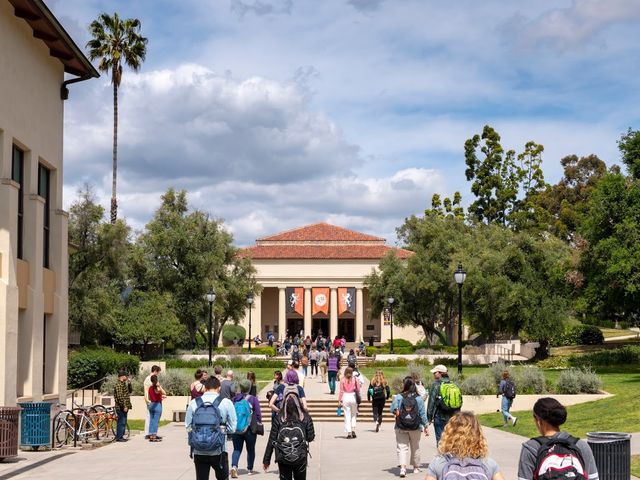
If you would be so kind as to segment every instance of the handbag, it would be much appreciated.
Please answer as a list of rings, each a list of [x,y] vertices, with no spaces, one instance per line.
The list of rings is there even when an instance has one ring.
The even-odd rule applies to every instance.
[[[255,411],[253,411],[251,416],[250,423],[250,429],[253,434],[262,436],[263,434],[264,436],[264,427],[262,423],[263,422],[258,422],[256,416]]]

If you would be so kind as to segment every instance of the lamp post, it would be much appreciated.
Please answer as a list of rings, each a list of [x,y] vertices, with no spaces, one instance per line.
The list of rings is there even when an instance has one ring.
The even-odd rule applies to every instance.
[[[386,299],[389,305],[390,329],[391,336],[390,337],[390,354],[394,354],[393,330],[393,305],[395,300],[394,297],[390,296]]]
[[[212,311],[214,303],[216,298],[216,294],[214,290],[210,289],[206,295],[206,299],[209,304],[209,327],[208,364],[210,368],[212,365],[212,323],[213,315]]]
[[[462,373],[462,289],[464,282],[466,278],[466,273],[463,269],[461,264],[459,264],[457,269],[454,273],[454,278],[458,286],[458,307],[459,312],[458,327],[458,374],[461,375]]]
[[[253,293],[249,293],[246,298],[246,301],[248,305],[249,311],[249,338],[248,353],[251,354],[251,353],[252,331],[251,333],[252,326],[251,319],[252,305],[254,301],[254,297]]]

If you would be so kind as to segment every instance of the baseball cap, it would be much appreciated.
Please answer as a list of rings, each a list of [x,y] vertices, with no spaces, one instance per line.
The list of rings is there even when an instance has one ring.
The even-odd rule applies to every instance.
[[[129,376],[128,372],[124,370],[120,370],[118,373],[118,377],[125,376]]]
[[[435,367],[430,370],[431,373],[437,373],[435,372],[444,373],[448,373],[448,370],[446,366],[441,364],[438,365],[434,366]]]

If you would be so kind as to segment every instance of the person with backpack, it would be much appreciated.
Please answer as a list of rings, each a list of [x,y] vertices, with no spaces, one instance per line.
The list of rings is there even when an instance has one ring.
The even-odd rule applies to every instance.
[[[403,387],[402,392],[394,397],[390,409],[396,420],[395,431],[398,459],[398,463],[400,467],[400,477],[404,478],[406,475],[406,466],[410,463],[413,467],[413,472],[416,473],[420,472],[420,451],[419,444],[422,432],[428,437],[428,424],[424,402],[416,393],[415,384],[411,376],[406,376],[403,381]]]
[[[559,428],[567,421],[567,409],[554,398],[546,397],[537,400],[533,408],[534,423],[541,436],[530,439],[522,445],[518,468],[518,477],[523,480],[528,479],[546,480],[559,479],[586,480],[599,480],[599,475],[593,454],[587,442],[576,438]]]
[[[383,374],[382,370],[378,369],[375,374],[371,382],[367,391],[367,400],[372,403],[373,417],[374,423],[376,424],[375,431],[379,432],[380,427],[382,420],[385,403],[391,397],[390,388]]]
[[[249,394],[251,387],[251,381],[247,379],[243,379],[238,382],[240,392],[235,395],[233,402],[237,420],[236,427],[236,432],[231,436],[234,449],[232,454],[231,471],[231,478],[237,478],[239,461],[244,446],[246,443],[247,455],[247,470],[250,475],[256,473],[253,470],[255,458],[255,446],[257,438],[257,434],[252,429],[250,425],[262,422],[262,418],[260,406],[258,399],[254,396]]]
[[[344,376],[339,383],[339,397],[338,402],[344,413],[344,427],[347,434],[347,439],[351,439],[356,438],[356,434],[355,429],[357,421],[358,409],[358,400],[360,389],[360,383],[353,374],[353,368],[347,367],[344,372]]]
[[[497,398],[502,394],[501,407],[501,411],[504,418],[504,422],[503,427],[507,427],[510,420],[515,427],[518,418],[510,414],[510,409],[512,405],[513,401],[516,396],[516,385],[510,377],[510,374],[508,370],[504,370],[502,374],[502,379],[499,384],[498,389]]]
[[[429,463],[425,480],[504,480],[504,476],[499,470],[498,464],[492,459],[488,457],[488,446],[480,424],[474,414],[470,412],[459,412],[452,416],[445,428],[438,448],[439,454]],[[529,479],[534,477],[525,477]]]
[[[327,364],[328,380],[328,385],[330,390],[330,394],[335,394],[336,386],[336,379],[338,374],[339,368],[339,360],[336,356],[335,351],[330,352]]]
[[[309,353],[310,369],[311,373],[310,374],[310,378],[315,378],[318,374],[318,366],[319,352],[317,349],[316,345],[313,345]]]
[[[309,452],[309,443],[315,439],[315,432],[313,422],[296,395],[292,393],[284,397],[282,410],[278,414],[272,424],[270,433],[263,459],[263,468],[266,473],[269,468],[273,451],[275,450],[275,459],[278,466],[280,480],[306,480],[306,475]]]
[[[436,445],[438,445],[443,431],[449,419],[462,408],[462,395],[459,387],[449,379],[447,366],[439,364],[429,371],[435,376],[429,394],[427,413],[427,417],[430,424],[433,423],[436,440]]]
[[[229,468],[226,447],[226,434],[233,433],[236,428],[236,414],[233,404],[230,400],[220,396],[220,380],[214,376],[210,376],[205,382],[206,391],[203,395],[190,401],[186,414],[185,424],[196,472],[196,480],[209,480],[210,469],[214,469],[217,480],[227,480],[229,475]]]
[[[347,356],[347,363],[351,368],[355,368],[357,365],[357,357],[354,350],[350,349],[349,353]]]
[[[297,395],[304,410],[308,410],[308,407],[304,388],[299,385],[299,380],[297,372],[292,369],[286,371],[284,382],[279,385],[274,389],[274,393],[271,398],[269,406],[273,412],[278,413],[281,411],[284,398],[290,393],[294,393]]]
[[[268,391],[266,395],[267,401],[269,401],[269,405],[272,411],[271,413],[272,419],[272,423],[275,418],[277,410],[271,406],[271,401],[275,395],[275,391],[283,382],[283,376],[281,371],[277,370],[274,374],[273,388],[269,391]],[[274,404],[276,403],[277,397],[274,400]],[[281,405],[277,405],[278,408]]]

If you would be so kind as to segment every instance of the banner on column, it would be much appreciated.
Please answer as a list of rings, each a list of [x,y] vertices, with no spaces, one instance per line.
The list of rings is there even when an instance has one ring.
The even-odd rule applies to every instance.
[[[349,313],[355,315],[356,311],[356,289],[352,287],[347,287],[343,288],[338,288],[338,315]]]
[[[322,287],[320,288],[312,288],[312,315],[320,313],[329,314],[329,299],[330,289]]]
[[[286,287],[287,310],[286,308],[287,313],[296,313],[300,315],[304,315],[304,289],[300,287]]]

